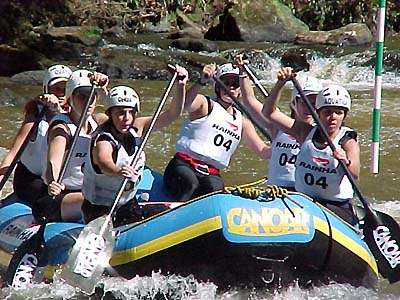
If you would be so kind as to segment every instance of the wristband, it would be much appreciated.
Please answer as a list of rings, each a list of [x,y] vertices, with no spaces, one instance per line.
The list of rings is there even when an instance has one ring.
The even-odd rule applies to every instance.
[[[243,79],[248,77],[248,75],[246,74],[241,74],[240,73],[239,78],[243,78]]]

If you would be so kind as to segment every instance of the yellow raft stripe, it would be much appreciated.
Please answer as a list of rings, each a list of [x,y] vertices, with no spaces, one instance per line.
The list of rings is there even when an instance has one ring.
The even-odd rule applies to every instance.
[[[333,227],[332,228],[332,238],[337,242],[346,248],[350,250],[356,255],[366,262],[377,275],[378,273],[378,268],[374,257],[364,248],[355,242],[345,234]],[[319,218],[314,216],[313,218],[315,226],[315,229],[323,233],[329,237],[329,228],[327,223]]]
[[[183,242],[222,228],[221,217],[217,216],[212,218],[211,218],[192,225],[150,241],[139,246],[116,253],[112,257],[110,261],[110,266],[115,266],[125,264],[168,248]]]

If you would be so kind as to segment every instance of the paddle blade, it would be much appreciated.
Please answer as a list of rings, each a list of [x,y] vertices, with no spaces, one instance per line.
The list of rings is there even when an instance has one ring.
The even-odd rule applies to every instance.
[[[63,267],[61,278],[71,285],[79,288],[83,291],[89,294],[93,293],[96,285],[105,268],[107,266],[113,250],[114,244],[114,237],[112,233],[112,224],[106,220],[106,216],[94,220],[84,227],[77,240],[70,254],[67,262]],[[105,223],[108,227],[104,228]]]
[[[400,228],[398,223],[390,216],[384,213],[375,210],[376,216],[371,216],[367,213],[364,220],[363,232],[365,241],[376,259],[379,271],[383,277],[387,278],[390,283],[394,283],[400,280]]]

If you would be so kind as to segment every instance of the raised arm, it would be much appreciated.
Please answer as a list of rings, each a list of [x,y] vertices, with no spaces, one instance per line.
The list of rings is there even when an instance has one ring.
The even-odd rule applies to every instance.
[[[249,64],[249,61],[244,59],[242,54],[240,54],[235,56],[234,63],[239,66],[240,71],[239,80],[243,102],[244,106],[248,109],[250,114],[261,124],[271,132],[274,137],[276,134],[275,129],[270,121],[265,118],[262,112],[263,104],[256,98],[253,87],[252,88],[251,82],[245,71],[243,66]]]
[[[263,105],[262,112],[266,119],[272,123],[274,127],[287,133],[294,136],[300,142],[302,142],[304,132],[308,131],[310,125],[300,121],[297,121],[288,115],[284,113],[279,110],[278,105],[281,95],[282,90],[287,81],[293,76],[292,69],[288,67],[279,69],[277,75],[278,79],[274,87],[271,89],[270,94],[265,100]]]
[[[167,126],[179,117],[182,113],[184,108],[185,100],[186,85],[189,77],[186,69],[180,66],[176,65],[177,78],[174,84],[174,95],[172,100],[167,109],[161,113],[156,122],[154,128],[155,131],[160,130]],[[152,117],[143,117],[135,119],[135,127],[138,128],[138,134],[141,136],[146,129],[151,123]]]
[[[204,66],[200,79],[196,83],[191,86],[186,95],[185,108],[184,106],[185,111],[189,112],[191,120],[197,119],[202,117],[208,114],[208,105],[207,100],[205,96],[199,93],[201,88],[205,86],[215,74],[217,67],[215,64],[212,64]]]
[[[243,117],[243,123],[242,140],[245,145],[251,150],[260,156],[261,158],[265,159],[269,159],[271,156],[271,147],[266,144],[265,143],[259,136],[256,131],[253,125],[247,118]]]

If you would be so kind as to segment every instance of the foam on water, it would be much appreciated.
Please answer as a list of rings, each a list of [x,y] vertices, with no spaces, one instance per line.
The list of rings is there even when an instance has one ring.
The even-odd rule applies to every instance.
[[[185,277],[173,275],[165,276],[155,272],[150,277],[138,277],[128,280],[119,278],[102,277],[100,284],[103,288],[97,289],[95,295],[90,296],[83,294],[74,288],[57,279],[52,284],[33,284],[24,290],[13,290],[9,288],[3,288],[0,292],[0,299],[18,300],[21,299],[32,299],[41,300],[50,299],[57,300],[98,299],[109,300],[116,299],[147,300],[284,300],[288,299],[295,300],[359,300],[363,299],[374,300],[397,300],[399,295],[386,294],[378,293],[372,290],[361,287],[355,287],[348,284],[341,284],[333,283],[326,285],[304,289],[300,288],[296,283],[288,287],[275,290],[239,288],[234,288],[224,291],[218,291],[217,286],[210,282],[200,282],[191,276]]]

